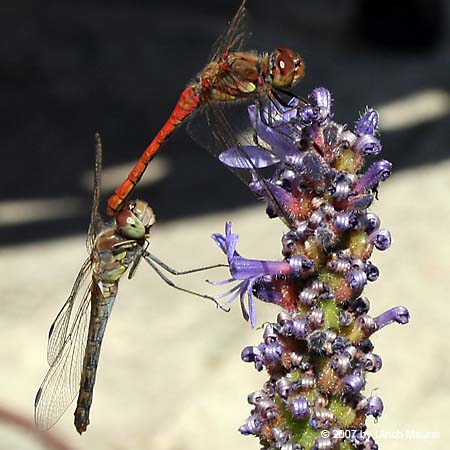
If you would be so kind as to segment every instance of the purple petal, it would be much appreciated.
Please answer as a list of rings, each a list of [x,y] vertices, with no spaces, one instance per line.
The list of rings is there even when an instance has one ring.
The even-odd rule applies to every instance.
[[[346,174],[340,173],[333,181],[333,182],[329,188],[329,192],[335,199],[339,201],[344,200],[348,198],[350,193],[350,188],[352,184],[351,178]]]
[[[379,271],[378,267],[373,264],[369,262],[366,262],[364,270],[367,276],[368,281],[373,282],[377,280],[379,276]]]
[[[298,153],[298,150],[295,144],[294,128],[289,124],[289,120],[297,114],[297,109],[293,108],[286,113],[283,113],[277,121],[273,117],[269,118],[266,110],[262,111],[262,119],[260,115],[261,112],[257,110],[255,105],[250,105],[248,109],[251,123],[256,125],[256,132],[257,136],[269,145],[279,158],[283,160],[289,155],[294,155]]]
[[[221,304],[221,306],[226,306],[234,302],[241,291],[242,283],[239,283],[239,284],[235,286],[231,289],[224,293],[217,295],[213,297],[217,300],[219,300],[233,294],[227,301]]]
[[[374,319],[379,330],[380,329],[387,325],[391,323],[396,322],[400,324],[407,324],[409,321],[409,312],[406,307],[401,306],[397,306],[383,313]]]
[[[385,229],[378,229],[369,235],[369,239],[374,245],[377,249],[383,251],[388,249],[391,245],[392,239],[391,241],[391,236],[389,231]]]
[[[379,116],[377,112],[373,110],[369,110],[360,118],[355,127],[355,134],[360,135],[372,135],[375,133],[379,120]]]
[[[389,161],[385,160],[380,160],[371,165],[364,175],[360,178],[355,188],[356,192],[360,193],[377,187],[377,186],[381,181],[385,181],[391,174],[392,165]]]
[[[221,249],[226,255],[227,253],[227,246],[225,236],[222,235],[218,233],[215,233],[210,236]]]
[[[358,291],[362,290],[364,286],[367,282],[367,276],[365,272],[361,270],[355,269],[348,271],[347,278],[347,280],[349,285],[352,290]]]
[[[266,364],[267,365],[275,363],[280,361],[282,356],[283,350],[283,349],[280,344],[276,343],[268,345],[267,346],[264,353],[264,360]]]
[[[366,155],[376,155],[380,153],[381,149],[381,144],[378,139],[371,135],[365,134],[358,137],[353,147],[356,152],[365,154]]]
[[[269,275],[286,274],[290,272],[289,263],[285,261],[268,261],[247,259],[239,256],[234,256],[230,261],[230,271],[234,279],[239,280],[246,280],[255,277],[261,277],[265,275]]]
[[[225,235],[227,236],[231,234],[232,221],[231,223],[231,221],[227,221],[225,224]]]
[[[276,381],[276,391],[282,398],[284,402],[287,397],[288,397],[291,387],[291,381],[287,378],[286,377],[282,377]]]
[[[262,182],[261,180],[255,179],[250,185],[250,189],[259,197],[265,200],[274,213],[274,216],[287,212],[288,213],[295,211],[298,206],[298,200],[291,194],[281,187],[269,181]]]
[[[362,378],[360,374],[356,373],[343,377],[345,378],[342,380],[344,387],[345,390],[354,394],[360,391],[364,388],[365,384],[365,380]]]
[[[309,259],[302,255],[298,255],[290,258],[289,261],[290,272],[294,275],[299,275],[312,268],[314,264],[314,261]]]
[[[368,408],[365,414],[367,415],[371,415],[375,418],[378,419],[382,414],[384,408],[382,400],[378,397],[376,396],[372,396],[367,399],[368,401]]]
[[[263,423],[263,419],[260,415],[255,413],[248,417],[244,425],[243,425],[239,428],[239,432],[244,435],[248,435],[250,434],[255,435],[259,433],[261,429],[261,427]]]
[[[302,124],[306,126],[312,125],[313,123],[317,123],[321,121],[322,119],[320,108],[315,106],[310,105],[306,105],[306,106],[299,110],[298,116]]]
[[[342,355],[333,355],[330,362],[332,368],[342,375],[346,373],[350,366],[350,359],[348,356]]]
[[[240,304],[242,313],[245,320],[248,321],[249,319],[249,315],[245,306],[245,299],[246,289],[244,289],[244,287],[246,288],[248,284],[249,283],[243,283],[243,289],[240,290]],[[251,325],[253,329],[253,324],[251,324]]]
[[[354,210],[359,211],[367,209],[371,204],[373,200],[373,195],[371,194],[360,194],[362,195],[357,195],[351,198],[348,203],[348,207],[350,210]]]
[[[240,147],[236,147],[230,148],[222,152],[218,157],[221,162],[227,166],[230,167],[242,169],[258,169],[271,166],[281,161],[275,155],[266,150],[261,147],[253,146],[244,146]]]
[[[349,229],[354,225],[355,221],[355,217],[353,213],[337,212],[334,218],[334,224],[337,229],[341,231],[345,231]]]
[[[247,296],[249,312],[250,320],[251,327],[254,328],[256,325],[256,315],[254,305],[252,292],[254,283],[255,283],[256,279],[254,278],[248,283],[247,292]]]
[[[293,322],[293,332],[294,336],[298,339],[303,339],[307,336],[308,332],[306,319],[302,318],[298,318],[300,319],[295,319]]]
[[[381,221],[379,217],[375,214],[371,212],[370,212],[366,214],[365,218],[364,218],[366,223],[365,228],[365,229],[367,233],[371,233],[379,228],[381,224]]]
[[[271,281],[267,282],[261,279],[255,284],[254,293],[258,299],[267,303],[271,303],[279,305],[282,302],[283,298],[282,294],[279,290],[274,288]]]
[[[320,87],[315,89],[314,89],[308,98],[312,104],[320,108],[321,116],[321,122],[330,116],[331,111],[332,101],[331,93],[326,88]]]
[[[367,371],[372,372],[377,372],[381,369],[382,365],[382,361],[380,356],[372,353],[371,353],[364,355],[359,361],[364,369]]]
[[[241,354],[241,358],[243,362],[254,362],[255,358],[262,357],[262,354],[258,347],[254,346],[247,346],[242,350]]]
[[[309,408],[310,406],[308,401],[306,397],[301,396],[297,398],[292,402],[291,407],[291,412],[293,417],[298,419],[302,419],[306,417],[309,413]]]
[[[216,281],[207,280],[208,283],[212,285],[217,286],[223,285],[236,281],[234,278],[230,278],[228,279]]]

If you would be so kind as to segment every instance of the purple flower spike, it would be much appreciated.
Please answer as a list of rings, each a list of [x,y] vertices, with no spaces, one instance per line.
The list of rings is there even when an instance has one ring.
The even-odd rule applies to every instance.
[[[378,446],[365,430],[371,415],[376,421],[384,410],[380,397],[363,395],[367,377],[382,369],[382,359],[375,352],[371,336],[390,322],[405,324],[409,319],[408,309],[400,306],[389,310],[375,318],[370,314],[371,304],[363,291],[367,283],[378,280],[380,270],[371,262],[373,251],[389,249],[391,242],[390,231],[381,228],[380,218],[368,210],[378,198],[378,188],[391,175],[392,165],[386,160],[367,162],[367,156],[377,155],[382,149],[377,135],[378,113],[367,109],[352,128],[334,121],[332,115],[332,97],[327,89],[319,87],[308,96],[308,104],[293,97],[287,102],[288,92],[279,92],[248,108],[253,133],[241,138],[256,137],[248,146],[225,149],[219,159],[227,165],[243,171],[252,192],[265,201],[267,216],[281,219],[287,227],[281,239],[283,260],[267,261],[243,258],[237,251],[237,235],[231,232],[231,224],[227,222],[225,235],[217,234],[212,237],[227,257],[232,278],[219,284],[235,281],[233,289],[215,298],[226,298],[227,304],[239,297],[243,315],[254,326],[256,321],[253,297],[278,306],[276,321],[265,324],[262,342],[242,351],[242,359],[267,372],[268,377],[262,389],[248,397],[252,406],[251,415],[241,429],[242,434],[254,434],[265,449],[290,450],[332,450],[342,447],[358,450],[377,450]]]
[[[381,150],[381,144],[378,139],[371,135],[365,134],[358,137],[353,147],[356,152],[361,153],[365,155],[378,155]]]
[[[355,127],[355,132],[358,136],[363,135],[374,135],[379,121],[379,116],[377,112],[373,110],[369,110],[360,118]]]
[[[400,324],[407,324],[409,321],[409,312],[406,307],[400,306],[392,308],[375,318],[375,321],[377,325],[378,329],[380,329],[387,325],[391,323],[396,322]]]
[[[391,245],[391,236],[389,231],[385,229],[379,229],[372,233],[369,237],[370,240],[378,250],[383,251],[388,249]]]
[[[359,180],[354,190],[358,193],[362,193],[371,189],[376,189],[379,183],[386,180],[391,174],[392,165],[389,161],[385,160],[381,160],[374,163]]]

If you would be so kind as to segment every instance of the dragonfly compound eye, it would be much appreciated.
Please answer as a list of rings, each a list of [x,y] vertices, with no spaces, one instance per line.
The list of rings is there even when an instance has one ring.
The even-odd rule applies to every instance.
[[[300,56],[289,48],[278,48],[271,54],[270,63],[271,67],[270,72],[273,87],[276,88],[283,89],[292,87],[300,81],[304,74],[304,62]]]
[[[145,227],[141,220],[131,211],[127,207],[117,214],[116,219],[116,223],[118,228],[121,235],[128,239],[141,239],[145,237],[146,231]]]
[[[152,209],[148,204],[148,203],[142,200],[136,200],[132,211],[135,216],[139,219],[146,228],[150,227],[155,223],[156,219],[155,215]]]

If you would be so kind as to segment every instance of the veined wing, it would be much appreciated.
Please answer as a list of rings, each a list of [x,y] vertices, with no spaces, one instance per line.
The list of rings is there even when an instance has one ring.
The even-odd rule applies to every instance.
[[[95,239],[102,225],[101,218],[99,212],[99,205],[101,193],[101,184],[102,162],[102,145],[100,136],[97,132],[95,135],[95,147],[96,151],[95,164],[94,180],[93,199],[91,211],[91,218],[86,241],[86,245],[88,254],[91,254],[94,246]]]
[[[55,424],[75,398],[79,390],[81,374],[89,326],[92,285],[92,279],[85,290],[69,331],[67,333],[71,313],[76,295],[80,288],[73,288],[71,296],[63,307],[51,329],[49,340],[49,361],[51,365],[37,393],[35,401],[35,423],[39,429],[46,430]],[[75,285],[81,286],[90,270],[82,270],[86,267],[90,268],[87,260],[77,278]]]
[[[227,28],[223,34],[219,37],[213,46],[213,52],[210,58],[210,61],[215,61],[220,58],[220,55],[224,52],[229,52],[242,50],[245,41],[246,33],[246,23],[247,17],[246,0],[243,0],[233,18],[229,23]]]
[[[68,299],[63,306],[49,329],[47,353],[47,360],[49,365],[52,366],[66,344],[66,341],[70,338],[77,315],[74,320],[69,335],[68,334],[70,320],[74,304],[77,299],[81,291],[85,292],[82,288],[91,277],[92,276],[91,265],[91,258],[89,257],[84,262],[77,276]]]
[[[101,219],[98,211],[101,191],[102,153],[102,146],[99,134],[95,133],[95,142],[96,154],[95,163],[94,182],[93,199],[91,211],[91,216],[86,243],[89,256],[83,264],[73,286],[69,297],[58,314],[49,331],[47,356],[48,364],[51,366],[55,361],[65,344],[71,315],[74,303],[83,284],[86,280],[91,278],[92,253],[98,230],[101,225]]]

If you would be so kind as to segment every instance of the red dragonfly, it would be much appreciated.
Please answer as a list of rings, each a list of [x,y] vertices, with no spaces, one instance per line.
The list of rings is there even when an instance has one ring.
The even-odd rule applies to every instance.
[[[142,200],[128,201],[109,226],[103,226],[98,213],[100,194],[101,161],[102,155],[100,139],[96,134],[96,160],[93,204],[87,242],[89,255],[80,270],[69,296],[49,330],[47,358],[50,367],[36,396],[35,403],[35,421],[38,427],[43,430],[48,429],[56,423],[78,394],[77,406],[75,412],[75,427],[80,434],[85,431],[89,423],[89,415],[93,397],[93,391],[102,342],[108,319],[118,292],[119,281],[129,268],[128,279],[132,276],[140,260],[144,259],[166,283],[175,288],[213,301],[219,306],[214,298],[194,292],[176,285],[161,272],[161,268],[175,275],[196,272],[223,265],[219,265],[180,272],[169,267],[148,251],[150,230],[155,222],[155,216],[149,205]]]
[[[271,98],[278,91],[282,92],[298,83],[304,75],[304,64],[302,58],[289,48],[277,48],[271,53],[258,53],[254,51],[242,51],[243,42],[245,34],[243,30],[246,12],[245,4],[247,0],[243,0],[237,12],[231,21],[209,63],[204,68],[186,88],[182,93],[176,105],[169,118],[145,150],[125,180],[108,200],[107,215],[112,216],[118,213],[142,176],[152,158],[161,146],[181,123],[191,116],[193,112],[211,106],[216,109],[215,122],[224,122],[222,112],[216,107],[222,104],[249,101],[260,103],[266,98]],[[220,134],[232,134],[225,125],[216,123],[215,127],[222,127],[221,131],[212,129],[215,138],[221,139]]]

